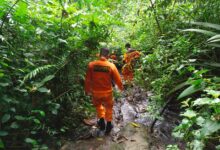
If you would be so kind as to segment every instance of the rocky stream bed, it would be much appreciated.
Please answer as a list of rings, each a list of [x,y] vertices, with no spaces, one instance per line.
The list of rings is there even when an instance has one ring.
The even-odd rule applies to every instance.
[[[164,117],[165,119],[157,121],[153,129],[153,133],[150,132],[150,127],[153,121],[152,117],[146,109],[149,102],[148,98],[152,93],[145,91],[139,87],[135,86],[128,89],[122,93],[122,97],[115,100],[114,109],[114,127],[110,135],[102,137],[97,136],[98,129],[95,125],[97,120],[96,118],[85,120],[90,126],[90,130],[86,133],[81,136],[77,141],[65,141],[61,149],[62,150],[162,150],[166,149],[166,146],[170,144],[176,144],[181,148],[179,149],[184,149],[184,144],[171,136],[172,129],[179,123],[179,117],[178,113],[174,110],[166,109],[164,113]],[[171,105],[171,109],[176,107]]]

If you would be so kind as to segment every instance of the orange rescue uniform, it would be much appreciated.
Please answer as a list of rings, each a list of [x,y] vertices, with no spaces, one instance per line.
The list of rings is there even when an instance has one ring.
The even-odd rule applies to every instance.
[[[96,108],[98,118],[105,118],[106,121],[112,121],[112,117],[113,99],[113,94],[112,81],[114,81],[120,90],[123,90],[123,87],[119,72],[114,64],[109,62],[105,57],[101,57],[100,59],[89,63],[85,81],[85,91],[87,94],[91,93],[92,95],[92,100],[93,104]]]
[[[129,81],[129,82],[133,80],[133,75],[134,77],[133,72],[133,63],[132,65],[133,60],[134,60],[140,57],[140,52],[138,51],[130,51],[132,52],[128,52],[124,54],[124,56],[123,60],[125,63],[125,64],[122,68],[122,74],[123,78],[125,81]]]
[[[109,58],[115,60],[117,60],[117,56],[114,54],[112,54],[112,56],[111,54]]]

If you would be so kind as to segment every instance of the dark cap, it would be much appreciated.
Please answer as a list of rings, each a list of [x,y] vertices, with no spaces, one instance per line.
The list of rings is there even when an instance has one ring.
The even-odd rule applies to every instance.
[[[125,48],[131,48],[131,44],[130,43],[126,43],[125,46]]]
[[[109,49],[107,48],[101,48],[100,55],[101,56],[108,56],[109,52]]]

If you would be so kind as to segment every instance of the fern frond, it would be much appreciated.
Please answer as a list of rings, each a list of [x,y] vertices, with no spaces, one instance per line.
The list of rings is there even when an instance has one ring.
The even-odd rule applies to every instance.
[[[220,30],[220,25],[216,24],[209,23],[205,22],[190,22],[191,24],[198,25],[205,27],[214,28],[212,29]]]
[[[207,40],[208,42],[213,40],[220,39],[220,34],[218,34],[212,37]]]
[[[68,54],[64,54],[60,59],[59,57],[59,61],[55,66],[58,70],[64,66],[65,66],[68,61],[69,53],[66,53]]]
[[[203,34],[212,36],[217,34],[217,33],[210,31],[199,29],[186,29],[181,31],[183,31],[183,32],[187,31],[192,32],[203,33]]]
[[[56,66],[54,65],[44,65],[46,66],[42,66],[37,68],[30,72],[23,78],[23,82],[24,82],[29,79],[31,79],[35,77],[40,73],[45,72],[43,71],[47,71],[52,68]]]

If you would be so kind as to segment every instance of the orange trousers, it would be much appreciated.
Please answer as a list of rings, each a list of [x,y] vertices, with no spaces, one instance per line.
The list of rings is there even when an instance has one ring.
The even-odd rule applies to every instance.
[[[122,69],[122,75],[124,80],[128,82],[131,82],[132,81],[134,77],[132,68],[130,64],[125,64]]]
[[[103,118],[107,121],[112,121],[113,105],[113,93],[111,92],[109,93],[94,94],[93,92],[92,101],[94,106],[95,106],[97,114],[98,119]]]

